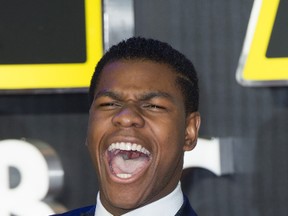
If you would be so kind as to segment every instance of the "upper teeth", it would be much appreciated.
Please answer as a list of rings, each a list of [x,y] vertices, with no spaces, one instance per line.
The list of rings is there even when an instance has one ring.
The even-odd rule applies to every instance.
[[[132,151],[138,151],[143,153],[147,155],[150,155],[150,152],[145,148],[140,145],[133,143],[119,142],[115,142],[117,143],[113,143],[109,146],[108,151],[117,150],[117,149],[121,150]]]

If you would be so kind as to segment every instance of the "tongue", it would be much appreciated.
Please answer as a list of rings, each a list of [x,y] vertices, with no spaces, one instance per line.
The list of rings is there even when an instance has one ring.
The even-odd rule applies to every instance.
[[[115,156],[111,158],[111,166],[115,174],[131,174],[133,175],[141,171],[145,166],[148,162],[149,158],[145,154],[137,152],[131,151],[120,151],[118,154],[114,155]]]

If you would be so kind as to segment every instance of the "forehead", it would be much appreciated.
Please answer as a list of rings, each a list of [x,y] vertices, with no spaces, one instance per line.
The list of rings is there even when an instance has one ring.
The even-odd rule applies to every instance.
[[[142,90],[150,90],[174,92],[175,94],[179,94],[180,92],[176,85],[176,79],[177,75],[169,65],[155,62],[148,60],[119,60],[107,64],[103,69],[99,78],[98,85],[96,91],[102,90],[107,88],[116,90],[120,88],[128,90],[133,90],[137,91]]]

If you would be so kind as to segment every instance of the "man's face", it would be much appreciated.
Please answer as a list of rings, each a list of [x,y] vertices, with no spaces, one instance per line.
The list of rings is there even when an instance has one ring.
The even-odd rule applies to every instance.
[[[190,150],[195,146],[200,120],[198,113],[193,113],[186,117],[185,113],[183,96],[175,83],[176,74],[165,64],[161,64],[150,61],[122,60],[110,63],[104,67],[95,94],[95,98],[90,110],[87,144],[96,168],[100,187],[100,199],[107,210],[116,215],[147,204],[156,200],[170,193],[176,186],[181,176],[183,160],[183,154],[185,150]]]

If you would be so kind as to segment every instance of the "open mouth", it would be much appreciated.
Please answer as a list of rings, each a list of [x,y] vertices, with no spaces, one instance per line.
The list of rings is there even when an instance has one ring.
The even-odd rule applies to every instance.
[[[150,152],[145,148],[138,144],[132,143],[120,142],[116,142],[118,143],[113,143],[109,146],[108,151],[108,161],[111,172],[119,178],[124,179],[128,179],[140,173],[148,166],[151,156]]]

